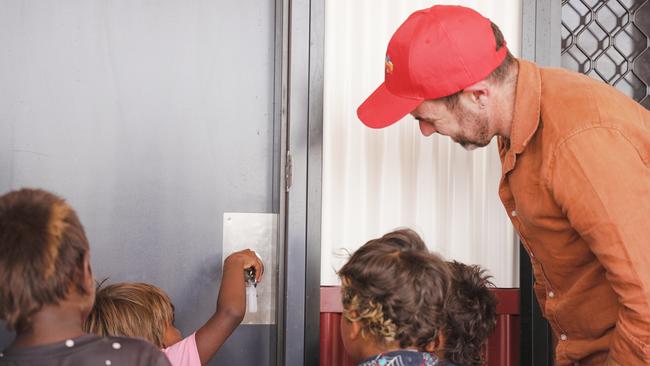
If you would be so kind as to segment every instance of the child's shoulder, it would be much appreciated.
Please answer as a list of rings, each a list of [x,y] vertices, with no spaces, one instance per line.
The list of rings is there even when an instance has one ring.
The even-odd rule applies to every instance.
[[[109,365],[145,365],[166,366],[170,365],[163,353],[151,344],[143,340],[139,339],[120,337],[100,337],[93,334],[46,345],[19,349],[10,349],[0,355],[0,365],[18,365],[28,363],[32,365],[67,365],[71,364],[80,365],[92,364]]]
[[[115,336],[101,337],[97,336],[93,341],[93,346],[96,350],[98,352],[102,354],[112,355],[125,354],[134,354],[155,355],[162,354],[160,350],[152,344],[145,340],[140,338],[135,338]]]
[[[199,355],[195,337],[195,333],[167,348],[163,349],[163,352],[167,357],[172,365],[201,365],[200,355]]]

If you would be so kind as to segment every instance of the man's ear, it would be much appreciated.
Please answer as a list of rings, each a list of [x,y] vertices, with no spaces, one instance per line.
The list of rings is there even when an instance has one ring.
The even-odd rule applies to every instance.
[[[471,101],[477,104],[480,109],[484,109],[487,105],[488,99],[491,95],[490,90],[490,85],[485,79],[467,87],[463,90],[471,99]]]

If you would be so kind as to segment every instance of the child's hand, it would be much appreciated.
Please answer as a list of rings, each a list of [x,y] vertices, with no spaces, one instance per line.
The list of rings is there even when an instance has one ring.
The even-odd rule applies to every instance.
[[[261,280],[264,270],[264,266],[262,262],[253,250],[248,249],[230,254],[225,260],[216,310],[213,316],[196,332],[195,337],[197,348],[202,365],[206,365],[208,362],[234,330],[244,319],[246,312],[246,287],[244,281],[244,270],[254,267],[256,275],[256,283]]]
[[[261,260],[255,252],[254,250],[246,249],[241,251],[233,253],[227,257],[224,263],[224,268],[233,266],[236,268],[240,268],[242,271],[249,268],[253,267],[255,269],[256,279],[257,284],[261,281],[264,270],[264,266]]]

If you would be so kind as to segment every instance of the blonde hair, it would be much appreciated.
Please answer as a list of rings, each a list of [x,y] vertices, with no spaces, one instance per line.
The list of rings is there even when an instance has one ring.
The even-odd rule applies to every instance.
[[[354,322],[358,321],[362,323],[361,333],[364,338],[369,335],[372,335],[383,342],[388,343],[395,341],[397,330],[397,326],[392,319],[388,318],[384,312],[382,304],[369,300],[364,303],[364,300],[358,295],[352,293],[351,298],[345,300],[347,305],[343,312],[343,316],[350,322]],[[350,291],[349,287],[344,287],[344,293],[349,295]]]
[[[85,331],[103,336],[117,336],[142,337],[160,348],[164,347],[164,337],[167,327],[174,322],[174,309],[170,299],[166,293],[157,287],[146,283],[117,283],[97,289],[95,304],[84,325]]]

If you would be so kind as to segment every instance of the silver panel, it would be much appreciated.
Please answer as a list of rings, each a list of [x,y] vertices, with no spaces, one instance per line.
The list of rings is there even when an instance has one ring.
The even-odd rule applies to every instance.
[[[246,249],[252,249],[259,255],[266,269],[261,282],[256,286],[255,291],[257,295],[255,312],[249,311],[251,305],[247,303],[247,312],[241,324],[275,324],[276,318],[277,281],[278,279],[276,250],[278,233],[277,220],[278,214],[250,213],[224,213],[223,220],[223,242],[222,253],[224,261],[227,256],[235,252]]]

